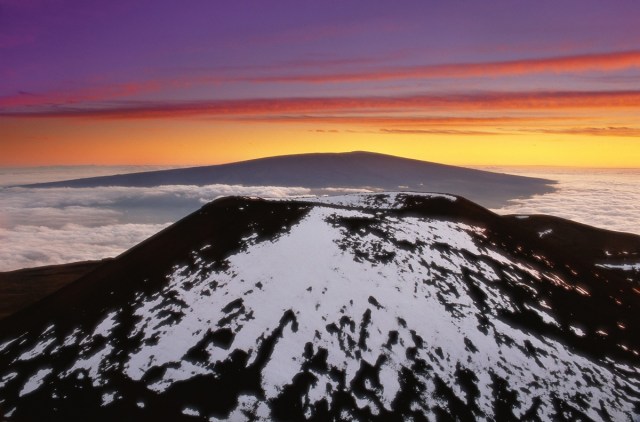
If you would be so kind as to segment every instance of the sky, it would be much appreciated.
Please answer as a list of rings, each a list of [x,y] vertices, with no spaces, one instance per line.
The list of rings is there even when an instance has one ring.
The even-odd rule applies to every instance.
[[[393,1],[236,1],[0,0],[0,166],[103,165],[204,165],[291,153],[366,150],[457,165],[530,165],[600,167],[640,167],[640,2],[633,0],[606,2],[601,0]]]

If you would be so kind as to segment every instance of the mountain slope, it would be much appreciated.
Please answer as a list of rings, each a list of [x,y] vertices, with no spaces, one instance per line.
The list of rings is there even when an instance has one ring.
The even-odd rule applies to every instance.
[[[102,261],[87,261],[65,264],[30,268],[6,272],[0,272],[0,319],[5,317],[39,300],[93,270],[100,265]]]
[[[502,174],[366,152],[346,153],[326,153],[279,156],[220,165],[98,177],[30,185],[32,187],[87,187],[110,186],[138,186],[231,184],[235,185],[304,187],[321,191],[327,188],[394,190],[445,192],[461,195],[481,203],[486,206],[496,206],[510,199],[553,191],[550,180]]]
[[[542,217],[500,217],[464,199],[448,195],[377,194],[298,201],[269,201],[245,198],[225,198],[212,203],[31,308],[0,322],[0,409],[9,420],[219,419],[296,420],[448,420],[552,420],[631,420],[640,414],[640,324],[636,316],[640,306],[640,237],[588,228],[594,243],[577,249],[568,248],[572,231],[583,232],[579,224]]]

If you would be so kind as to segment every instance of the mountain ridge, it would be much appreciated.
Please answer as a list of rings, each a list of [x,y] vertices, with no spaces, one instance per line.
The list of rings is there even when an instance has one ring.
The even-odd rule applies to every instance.
[[[261,158],[225,164],[107,176],[25,185],[32,188],[65,187],[90,187],[113,186],[148,187],[163,185],[196,185],[223,184],[253,186],[279,186],[308,188],[319,194],[330,193],[335,189],[370,189],[376,191],[390,191],[447,192],[463,196],[487,206],[501,204],[511,199],[554,191],[551,180],[496,173],[370,152],[357,151],[348,153],[318,153],[289,155]]]
[[[559,239],[578,226],[526,216],[502,217],[453,195],[386,193],[325,198],[274,201],[251,198],[223,198],[212,203],[65,288],[52,297],[0,323],[0,411],[20,419],[87,417],[109,419],[126,416],[148,421],[158,417],[278,420],[375,419],[517,419],[582,418],[587,420],[630,419],[640,412],[640,381],[636,313],[639,308],[638,273],[615,266],[640,261],[640,237],[594,229],[593,244],[570,251]]]

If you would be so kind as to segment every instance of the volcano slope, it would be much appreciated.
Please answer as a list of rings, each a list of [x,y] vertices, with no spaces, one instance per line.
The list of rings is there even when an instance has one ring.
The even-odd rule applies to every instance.
[[[355,189],[375,192],[404,190],[424,192],[432,191],[454,193],[478,202],[487,207],[502,207],[511,199],[553,192],[555,182],[551,180],[498,173],[362,151],[340,153],[313,153],[270,157],[217,165],[126,174],[33,184],[25,187],[36,188],[52,188],[56,187],[89,188],[114,186],[135,187],[150,187],[166,185],[204,185],[219,184],[253,186],[299,187],[309,189],[312,194],[334,194],[341,191],[347,192]]]
[[[595,229],[560,219],[541,216],[499,216],[458,196],[395,193],[278,201],[244,198],[225,198],[217,200],[42,301],[0,322],[0,410],[7,420],[540,420],[635,420],[640,414],[640,263],[640,237]]]

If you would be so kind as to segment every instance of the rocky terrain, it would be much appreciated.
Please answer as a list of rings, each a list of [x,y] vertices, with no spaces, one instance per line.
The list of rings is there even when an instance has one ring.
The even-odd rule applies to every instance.
[[[99,266],[104,261],[87,261],[75,263],[37,267],[5,272],[0,272],[0,320],[47,296],[79,278]]]
[[[122,255],[102,265],[38,303],[0,321],[0,412],[8,420],[452,420],[636,420],[640,411],[640,236],[601,230],[556,218],[541,216],[499,216],[461,197],[439,194],[384,193],[276,201],[253,198],[224,198],[213,202]]]

